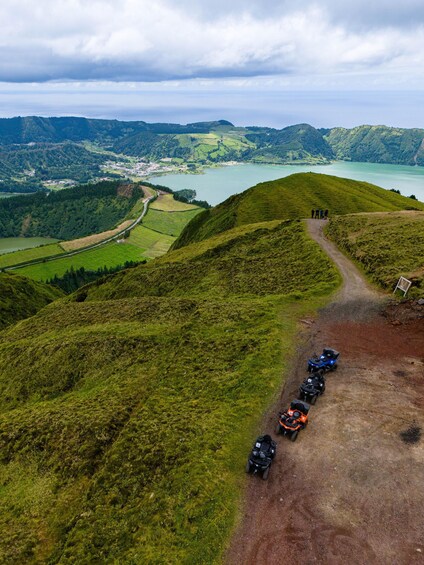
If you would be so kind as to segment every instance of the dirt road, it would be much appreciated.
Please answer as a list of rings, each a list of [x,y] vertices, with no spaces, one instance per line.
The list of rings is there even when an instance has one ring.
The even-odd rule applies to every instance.
[[[309,354],[327,345],[342,351],[339,369],[328,375],[326,392],[311,409],[309,425],[294,444],[284,437],[278,437],[277,457],[267,482],[255,477],[247,477],[245,501],[241,521],[227,554],[227,563],[233,565],[280,565],[284,563],[320,564],[381,564],[400,565],[424,562],[424,441],[421,430],[424,426],[424,307],[407,310],[389,306],[366,284],[358,269],[322,236],[322,221],[310,220],[308,226],[311,234],[337,264],[344,278],[344,285],[332,304],[321,312],[318,319],[304,335],[289,378],[278,402],[264,419],[263,430],[274,434],[277,412],[297,396],[298,385],[306,375],[305,362]]]

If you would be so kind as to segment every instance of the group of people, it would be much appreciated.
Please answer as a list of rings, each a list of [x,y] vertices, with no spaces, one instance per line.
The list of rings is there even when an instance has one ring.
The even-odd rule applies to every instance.
[[[322,210],[324,209],[312,209],[311,212],[311,218],[314,219],[327,219],[328,217],[328,209]]]

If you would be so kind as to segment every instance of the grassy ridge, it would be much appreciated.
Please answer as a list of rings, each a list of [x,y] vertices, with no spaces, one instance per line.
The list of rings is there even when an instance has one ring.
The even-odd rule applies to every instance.
[[[413,284],[408,294],[412,295],[422,295],[424,288],[424,212],[398,212],[400,213],[358,215],[333,218],[327,228],[328,235],[342,248],[358,262],[377,284],[387,290],[391,290],[395,287],[398,277],[402,275],[412,280]]]
[[[321,287],[322,280],[316,274],[321,270],[320,263],[321,255],[316,253],[316,245],[304,237],[304,227],[302,222],[265,222],[236,229],[206,241],[202,247],[197,244],[172,252],[141,269],[134,269],[128,273],[118,273],[100,287],[92,286],[85,291],[89,300],[113,299],[134,296],[161,296],[165,295],[178,296],[200,296],[204,295],[217,297],[238,296],[268,296],[298,292],[300,296],[312,289],[324,292],[329,289]]]
[[[368,183],[313,173],[298,173],[285,178],[260,184],[240,194],[231,197],[221,204],[200,214],[189,223],[174,245],[175,249],[196,241],[200,241],[234,227],[252,223],[277,219],[288,219],[310,217],[312,208],[329,209],[331,215],[360,212],[391,211],[412,208],[424,210],[424,204],[383,189]]]
[[[0,276],[0,329],[1,329],[19,320],[33,315],[39,310],[62,295],[60,291],[50,286],[35,282],[19,275],[2,273]]]
[[[286,360],[293,350],[298,318],[321,304],[340,281],[337,272],[298,222],[275,223],[245,226],[206,242],[177,251],[160,259],[79,290],[76,295],[58,302],[0,335],[0,561],[168,563],[210,563],[218,561],[233,526],[239,496],[244,482],[244,461],[260,415],[280,385]]]

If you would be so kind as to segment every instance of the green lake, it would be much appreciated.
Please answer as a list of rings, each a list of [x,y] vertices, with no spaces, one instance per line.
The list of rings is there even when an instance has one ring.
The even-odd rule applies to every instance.
[[[197,199],[206,200],[211,204],[215,205],[229,197],[261,182],[278,179],[299,172],[310,172],[321,173],[369,182],[387,189],[396,189],[406,196],[415,195],[417,199],[424,201],[424,167],[348,162],[339,161],[328,165],[308,166],[240,164],[205,169],[204,173],[199,175],[179,174],[171,174],[152,177],[148,180],[153,183],[163,184],[174,190],[189,189],[196,189]]]
[[[20,250],[37,247],[39,246],[57,242],[59,240],[51,238],[41,237],[31,237],[27,238],[21,237],[12,237],[10,238],[0,238],[0,255],[3,254],[15,251]]]

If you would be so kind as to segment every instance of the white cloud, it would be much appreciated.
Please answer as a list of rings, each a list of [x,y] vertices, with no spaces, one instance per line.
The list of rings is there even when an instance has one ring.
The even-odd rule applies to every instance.
[[[84,80],[89,79],[148,81],[202,77],[249,77],[263,75],[315,76],[340,75],[351,72],[360,72],[368,75],[377,71],[385,73],[389,84],[392,79],[394,87],[399,72],[413,75],[424,62],[424,31],[420,23],[423,10],[417,0],[404,0],[402,7],[382,0],[366,11],[365,0],[347,4],[344,11],[339,7],[345,3],[325,0],[319,4],[306,0],[303,10],[292,2],[236,0],[230,3],[219,0],[214,2],[125,0],[118,2],[111,0],[37,0],[2,0],[0,11],[2,30],[0,37],[0,81]],[[380,7],[381,25],[376,14],[376,5]],[[391,4],[391,10],[384,9],[386,4]]]

